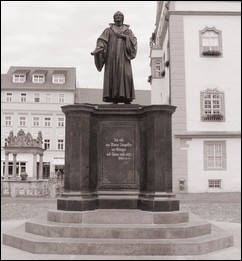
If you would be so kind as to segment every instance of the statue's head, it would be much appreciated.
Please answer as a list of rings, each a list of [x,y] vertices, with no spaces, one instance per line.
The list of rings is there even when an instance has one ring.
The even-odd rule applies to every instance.
[[[117,18],[119,20],[121,18],[123,23],[124,19],[124,16],[122,12],[118,11],[114,14],[113,19],[114,17],[114,22],[115,22]]]

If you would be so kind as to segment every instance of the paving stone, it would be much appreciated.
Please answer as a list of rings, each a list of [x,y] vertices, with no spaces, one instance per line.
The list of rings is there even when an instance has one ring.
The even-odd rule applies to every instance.
[[[176,197],[180,202],[180,209],[184,211],[188,211],[197,215],[207,220],[219,221],[224,222],[230,222],[241,223],[241,193],[207,193],[177,194]],[[57,207],[57,199],[43,198],[36,198],[30,197],[26,198],[17,198],[1,197],[1,219],[3,220],[26,219],[34,217],[44,213],[50,210],[55,210]]]

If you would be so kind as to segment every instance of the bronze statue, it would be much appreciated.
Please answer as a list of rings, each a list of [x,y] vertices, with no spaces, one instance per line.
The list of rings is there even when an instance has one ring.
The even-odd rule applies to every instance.
[[[105,29],[104,31],[97,40],[96,49],[90,54],[94,55],[95,63],[97,70],[101,71],[105,63],[103,91],[103,102],[123,103],[130,104],[135,97],[133,78],[131,64],[131,60],[135,58],[137,50],[137,39],[129,28],[129,25],[123,24],[124,19],[124,15],[119,11],[114,14],[114,23],[109,23],[110,27]]]

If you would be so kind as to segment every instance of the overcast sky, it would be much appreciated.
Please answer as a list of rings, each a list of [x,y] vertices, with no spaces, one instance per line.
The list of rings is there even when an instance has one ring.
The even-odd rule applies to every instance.
[[[94,57],[89,54],[95,49],[97,39],[103,31],[109,24],[113,22],[113,15],[116,11],[120,11],[124,13],[124,23],[129,24],[138,41],[138,50],[136,58],[132,62],[135,89],[150,89],[150,85],[147,81],[148,77],[151,74],[149,54],[150,56],[149,40],[155,28],[156,1],[47,1],[1,1],[1,73],[7,73],[10,66],[71,67],[76,67],[77,77],[79,87],[87,88],[102,88],[103,80],[103,72],[98,72],[94,64]]]

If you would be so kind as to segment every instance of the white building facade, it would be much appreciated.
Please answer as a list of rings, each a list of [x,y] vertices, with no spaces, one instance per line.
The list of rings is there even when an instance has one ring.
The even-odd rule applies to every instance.
[[[170,104],[178,107],[172,117],[173,154],[173,192],[211,192],[215,191],[230,192],[241,190],[241,84],[241,1],[157,1],[156,29],[151,38],[151,66],[152,74],[150,78],[152,94],[152,104]]]
[[[4,176],[5,155],[3,148],[6,144],[6,140],[11,130],[16,136],[21,128],[26,134],[29,132],[35,140],[40,130],[42,133],[43,141],[42,148],[46,149],[43,158],[43,178],[53,177],[57,170],[62,172],[64,168],[65,132],[65,117],[60,107],[69,104],[74,104],[75,99],[76,81],[76,68],[33,67],[19,67],[11,66],[6,74],[2,75],[1,88],[1,153],[1,176]],[[29,177],[32,177],[33,169],[33,155],[24,153],[17,156],[17,177],[21,172],[26,171]],[[9,177],[11,177],[13,170],[13,158],[10,153],[9,162]],[[37,166],[40,160],[37,157]]]

